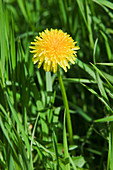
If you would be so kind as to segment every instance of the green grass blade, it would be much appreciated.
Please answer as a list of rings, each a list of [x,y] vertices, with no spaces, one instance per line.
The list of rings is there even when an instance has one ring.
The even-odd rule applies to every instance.
[[[93,59],[94,65],[96,62],[96,56],[95,58],[97,44],[98,42],[98,38],[97,38],[94,45],[93,55]]]
[[[57,143],[57,138],[54,130],[52,135],[53,141],[53,146],[55,153],[56,161],[57,163],[56,168],[57,170],[60,169],[59,166],[58,151],[57,145],[58,141]]]
[[[103,103],[104,103],[104,104],[109,111],[111,111],[112,114],[113,110],[112,109],[107,102],[101,97],[98,95],[98,93],[89,87],[82,83],[81,84],[93,94],[96,96],[97,96],[98,99]]]
[[[113,87],[106,77],[104,75],[94,64],[90,63],[97,72],[104,78],[112,91],[113,91]]]
[[[30,156],[30,147],[28,139],[25,133],[25,131],[18,117],[17,113],[14,108],[12,104],[11,103],[11,102],[7,93],[6,92],[6,97],[10,108],[13,116],[17,124],[17,127],[18,125],[20,132],[21,130],[22,136],[26,145],[26,147],[28,151],[28,155]]]
[[[77,3],[79,8],[84,21],[86,28],[89,30],[87,23],[87,21],[85,15],[85,9],[83,3],[83,1],[77,0]]]
[[[21,10],[24,17],[25,17],[26,21],[28,21],[28,17],[25,6],[25,2],[22,0],[17,0],[17,2]]]
[[[9,164],[9,170],[13,170],[14,169],[14,165],[12,155],[10,153],[9,159],[10,157]]]
[[[88,4],[87,0],[85,0],[86,12],[87,19],[87,23],[89,34],[88,33],[89,37],[90,45],[93,50],[94,47],[93,35],[92,31],[91,24],[91,19],[90,14],[91,12],[89,7]]]
[[[109,159],[110,165],[109,163],[110,167],[110,170],[112,170],[113,168],[113,122],[110,122],[109,128],[110,126],[109,139]]]
[[[105,32],[100,31],[105,41],[105,44],[108,57],[108,59],[110,62],[112,58],[111,54],[111,50],[107,36],[103,33]]]
[[[63,139],[64,151],[65,159],[68,159],[68,162],[66,166],[66,170],[70,170],[69,158],[68,147],[67,141],[66,130],[66,122],[65,124],[66,116],[66,112],[65,110],[64,116],[63,129]]]
[[[19,162],[18,157],[18,156],[14,147],[12,143],[12,141],[11,141],[6,128],[5,127],[1,117],[0,115],[0,125],[4,135],[6,138],[8,142],[8,143],[10,146],[14,154],[15,159],[18,164],[18,166],[22,167],[21,166]]]
[[[44,141],[48,141],[49,127],[48,129],[47,121],[46,114],[42,113],[40,115],[41,127],[43,139]],[[38,100],[37,100],[36,104],[37,102],[38,111],[41,110],[45,109],[44,108],[44,105],[42,101]]]
[[[12,66],[13,72],[15,70],[16,64],[16,57],[15,44],[14,30],[14,22],[12,18],[12,30],[10,36],[11,34],[11,56]]]
[[[99,2],[101,4],[102,4],[111,9],[113,9],[113,3],[109,1],[105,0],[99,0],[97,1],[98,0],[92,0],[96,2],[96,1]]]
[[[93,1],[103,8],[110,17],[113,18],[113,14],[111,10],[108,8],[107,9],[107,5],[102,4],[100,1],[94,0]],[[110,29],[109,30],[112,34],[112,30]]]
[[[40,113],[38,113],[37,116],[34,126],[32,134],[31,142],[31,146],[30,157],[31,169],[33,170],[33,166],[32,153],[32,149],[33,141],[35,133],[38,120]]]
[[[109,100],[105,91],[105,88],[104,88],[102,80],[101,80],[98,72],[96,72],[97,82],[100,92],[102,96],[107,102],[108,104],[109,102]]]
[[[101,123],[105,122],[109,122],[113,121],[113,116],[106,116],[108,117],[98,119],[93,122],[100,123],[101,121]]]
[[[76,59],[75,63],[81,68],[85,71],[94,79],[96,79],[95,72],[91,69],[92,68],[80,60],[78,59]]]
[[[66,15],[65,5],[63,1],[64,0],[58,0],[60,10],[61,10],[63,20],[65,25],[66,25],[67,16]]]
[[[74,105],[72,105],[74,109],[75,107],[75,109],[78,113],[79,114],[86,120],[89,122],[93,121],[92,120],[92,118],[88,115],[87,114],[87,113],[83,111],[84,110],[79,107],[73,104]]]
[[[4,89],[5,85],[5,58],[7,49],[6,48],[6,42],[5,35],[6,37],[5,32],[5,19],[3,5],[2,0],[0,0],[0,45],[1,49],[0,50],[1,54],[0,59],[0,77],[2,80],[2,82],[1,82]]]
[[[96,63],[97,65],[110,66],[112,67],[113,65],[113,63]]]
[[[112,83],[113,83],[113,76],[108,73],[107,73],[103,71],[101,71],[102,73],[108,80],[109,81]]]
[[[75,164],[70,156],[69,157],[70,163],[72,164],[73,170],[77,170],[76,166],[75,165]]]
[[[96,81],[88,79],[76,78],[63,78],[63,82],[64,81],[71,83],[98,83]]]
[[[75,111],[73,112],[76,112],[85,119],[85,120],[90,122],[91,120],[92,122],[92,118],[88,115],[87,115],[86,111],[85,113],[84,110],[80,107],[76,105],[71,102],[69,102],[70,107],[72,107]],[[55,96],[59,99],[62,100],[62,97],[58,96]]]

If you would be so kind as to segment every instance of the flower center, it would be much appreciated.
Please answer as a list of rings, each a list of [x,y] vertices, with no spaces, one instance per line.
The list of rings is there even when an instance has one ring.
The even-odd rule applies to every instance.
[[[49,49],[51,54],[52,52],[55,56],[55,54],[58,55],[62,53],[64,48],[62,47],[64,47],[63,43],[59,42],[61,41],[59,40],[57,38],[55,39],[51,41],[50,40],[50,44]]]

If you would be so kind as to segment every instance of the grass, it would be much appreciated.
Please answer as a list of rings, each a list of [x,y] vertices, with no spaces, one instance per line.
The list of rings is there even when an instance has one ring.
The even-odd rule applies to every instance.
[[[83,0],[79,1],[69,0],[49,0],[45,1],[35,0],[27,1],[21,0],[10,0],[4,1],[0,0],[0,169],[9,170],[14,170],[53,169],[57,170],[62,169],[87,170],[112,170],[113,168],[113,111],[113,60],[113,32],[112,28],[113,22],[113,2],[110,0]],[[58,82],[57,73],[45,73],[43,68],[37,69],[37,65],[33,65],[32,60],[32,56],[29,52],[29,47],[30,43],[38,33],[47,28],[54,28],[61,29],[71,35],[80,47],[75,65],[71,65],[71,69],[66,73],[60,69],[67,97],[69,106],[68,110],[71,116],[72,123],[67,124],[72,127],[73,133],[73,145],[70,145],[69,133],[66,121],[66,114],[65,105],[63,105],[62,91]]]

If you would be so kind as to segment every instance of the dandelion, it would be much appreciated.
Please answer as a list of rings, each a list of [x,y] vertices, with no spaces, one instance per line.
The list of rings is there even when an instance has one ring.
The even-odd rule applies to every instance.
[[[75,51],[79,49],[79,46],[76,46],[77,41],[76,43],[66,32],[65,34],[62,30],[52,29],[50,31],[47,29],[41,33],[39,33],[39,36],[35,36],[37,37],[33,40],[36,42],[31,42],[32,45],[34,45],[29,47],[32,49],[31,53],[35,53],[33,55],[33,60],[34,64],[38,63],[38,68],[40,68],[42,64],[45,71],[49,72],[50,71],[55,73],[56,71],[57,73],[57,74],[61,90],[63,100],[65,109],[66,110],[67,126],[68,131],[69,135],[69,140],[70,144],[73,144],[73,133],[71,119],[67,97],[63,82],[60,72],[59,68],[57,72],[57,69],[58,65],[62,68],[63,68],[65,72],[67,72],[67,68],[69,69],[70,67],[69,62],[72,62],[70,63],[75,64],[75,62],[77,55],[76,56],[77,51]]]
[[[57,69],[58,65],[62,68],[63,68],[65,72],[67,72],[67,68],[69,69],[70,67],[69,62],[72,62],[70,63],[75,64],[76,54],[79,47],[79,46],[74,45],[78,42],[74,42],[74,40],[68,34],[63,32],[62,30],[52,29],[49,31],[47,28],[44,32],[40,33],[39,34],[34,40],[36,42],[31,42],[32,45],[34,45],[29,47],[32,49],[31,53],[35,53],[33,55],[33,60],[34,64],[38,63],[38,68],[40,68],[42,64],[45,71],[57,72]]]

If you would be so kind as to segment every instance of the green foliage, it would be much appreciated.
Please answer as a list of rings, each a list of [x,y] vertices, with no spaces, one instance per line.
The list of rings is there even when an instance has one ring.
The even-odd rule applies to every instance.
[[[82,170],[89,169],[94,170],[113,169],[113,106],[113,74],[112,76],[113,68],[113,31],[112,27],[113,23],[113,2],[110,0],[55,0],[25,0],[0,0],[0,169],[11,170],[56,169],[67,169]],[[60,29],[70,34],[80,47],[75,65],[71,65],[71,69],[67,73],[61,72],[67,94],[72,121],[74,145],[69,145],[69,135],[67,131],[64,106],[58,81],[57,74],[45,73],[43,69],[37,69],[37,65],[33,65],[32,60],[32,56],[29,52],[29,47],[30,43],[38,33],[46,28],[55,28]]]

